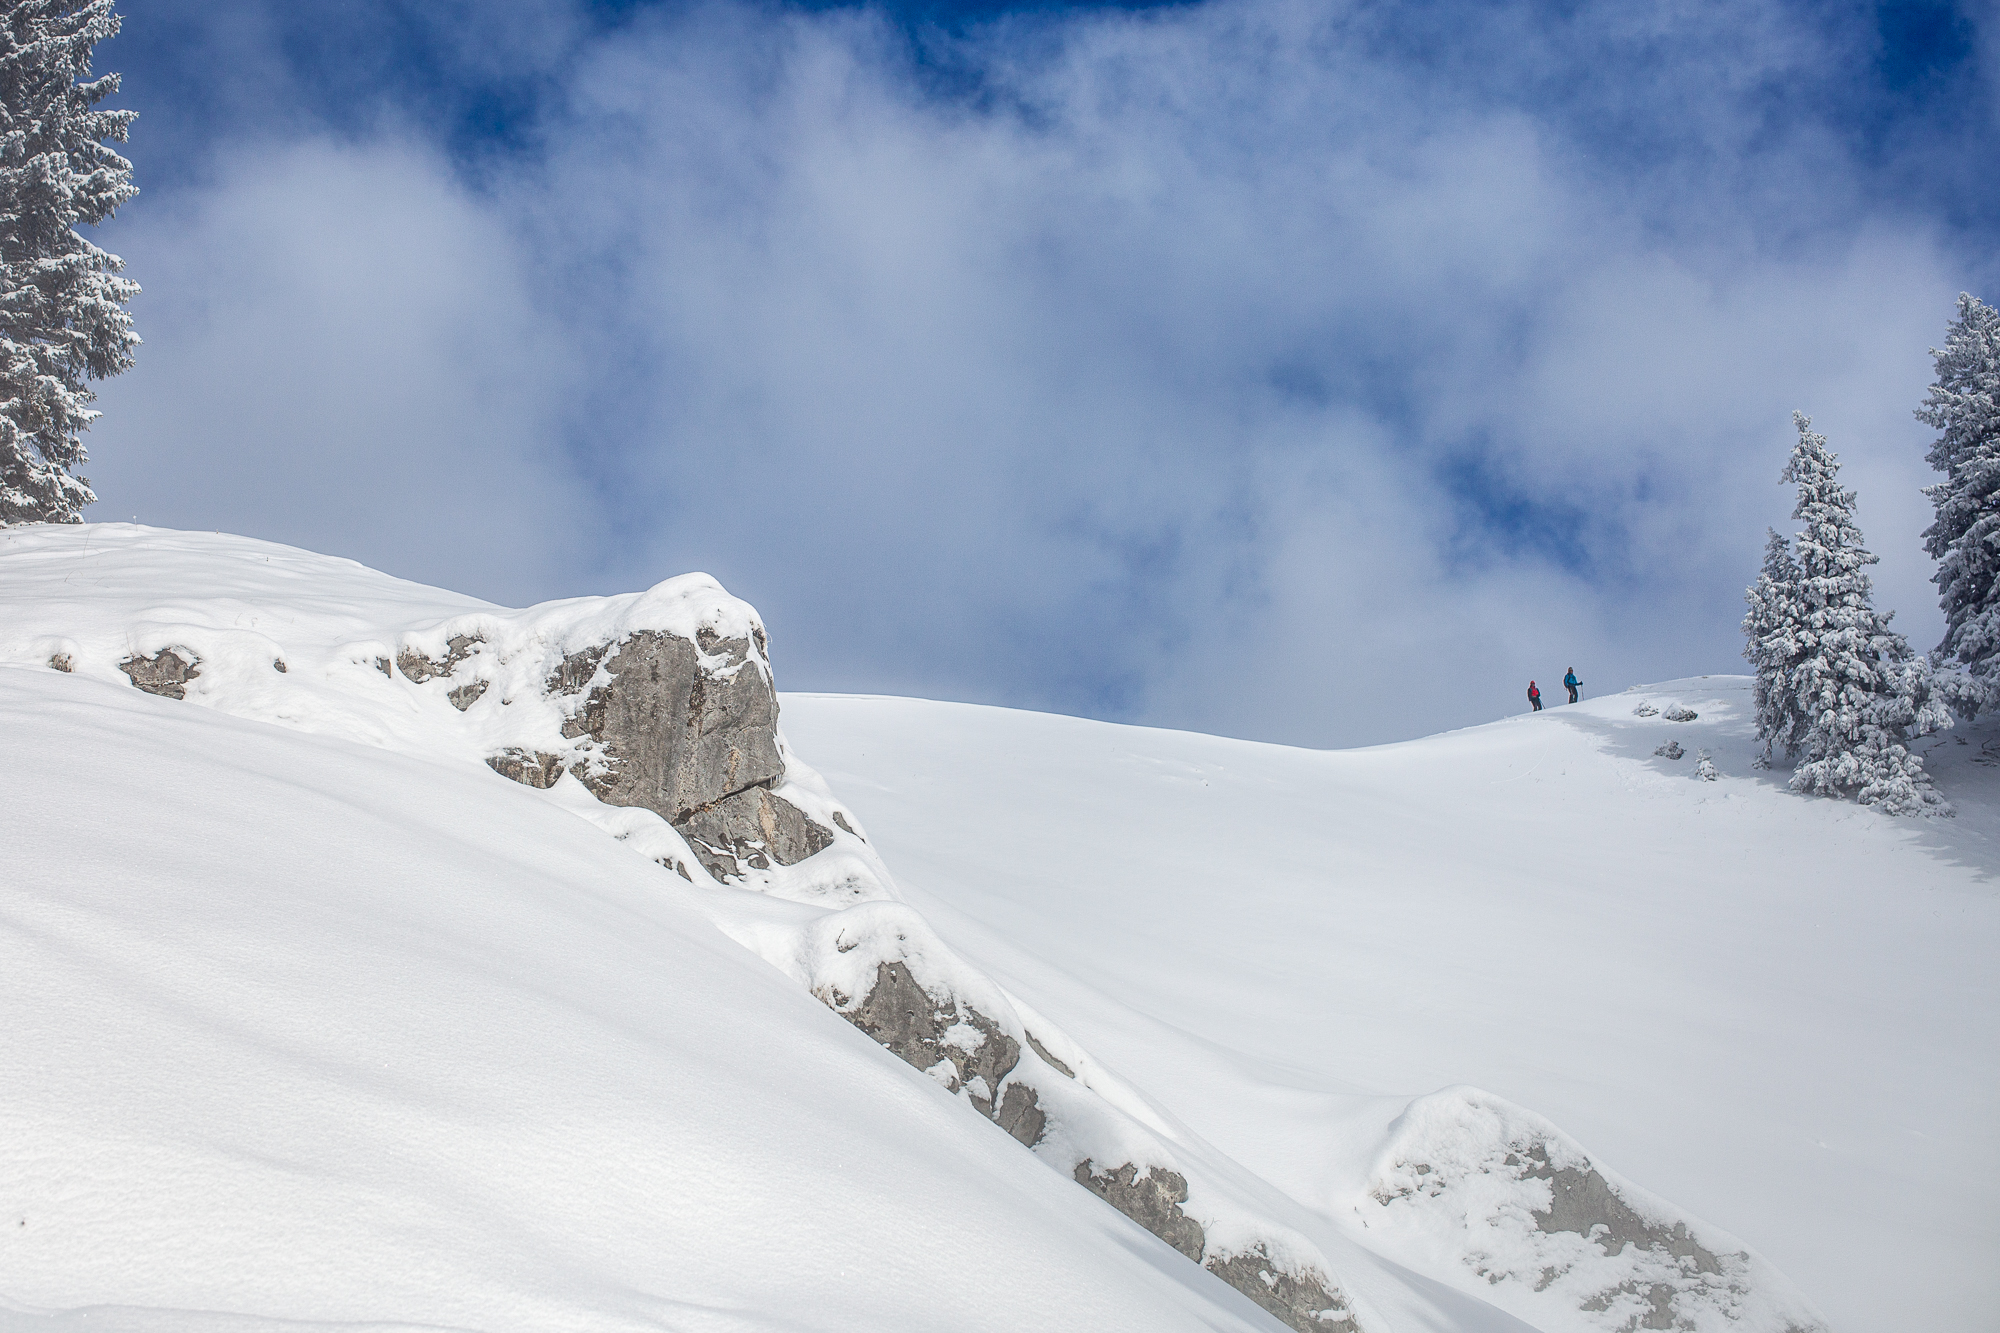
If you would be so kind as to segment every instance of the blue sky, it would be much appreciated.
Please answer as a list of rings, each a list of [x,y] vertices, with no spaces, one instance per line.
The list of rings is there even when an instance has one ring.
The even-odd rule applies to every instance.
[[[1372,743],[1492,718],[1573,664],[1592,689],[1739,667],[1740,592],[1790,501],[1776,479],[1800,407],[1841,453],[1880,565],[1877,594],[1923,647],[1939,632],[1922,553],[1925,431],[1911,419],[1957,291],[2000,296],[2000,18],[1973,4],[1384,4],[1238,0],[1141,8],[922,2],[901,6],[145,0],[99,62],[125,74],[142,196],[104,230],[142,285],[140,367],[105,386],[91,469],[100,517],[233,530],[317,548],[507,603],[639,587],[686,569],[709,570],[765,613],[785,688],[929,694],[1311,744]]]

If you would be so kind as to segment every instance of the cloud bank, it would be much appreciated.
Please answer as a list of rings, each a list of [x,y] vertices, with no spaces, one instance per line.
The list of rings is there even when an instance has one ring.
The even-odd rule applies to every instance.
[[[435,92],[348,98],[331,118],[278,54],[258,63],[260,96],[297,99],[278,129],[218,114],[197,168],[121,220],[111,238],[144,284],[142,369],[109,386],[94,449],[102,515],[272,535],[506,602],[634,586],[705,568],[766,614],[786,686],[974,699],[1311,744],[1374,742],[1492,718],[1573,664],[1593,689],[1739,666],[1740,592],[1790,501],[1776,480],[1799,406],[1841,451],[1881,565],[1878,596],[1927,647],[1938,620],[1916,536],[1927,520],[1923,429],[1910,419],[1956,291],[1989,280],[1944,204],[1898,183],[1916,169],[1784,97],[1856,59],[1852,29],[1801,24],[1783,7],[1465,11],[1437,28],[1373,7],[1220,0],[1175,10],[1023,16],[960,32],[902,27],[882,13],[701,6],[595,28],[570,21],[553,51],[509,31],[470,65],[533,65],[534,110],[476,152],[437,124]]]

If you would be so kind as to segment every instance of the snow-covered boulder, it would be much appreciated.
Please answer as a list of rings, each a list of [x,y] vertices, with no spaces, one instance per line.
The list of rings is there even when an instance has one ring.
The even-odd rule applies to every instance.
[[[751,622],[746,633],[726,638],[705,624],[690,637],[659,628],[637,630],[618,642],[595,644],[568,654],[543,686],[559,699],[578,701],[561,728],[566,739],[586,741],[595,751],[572,762],[584,784],[601,802],[652,809],[683,832],[710,873],[724,879],[742,878],[745,870],[795,864],[831,845],[834,833],[770,790],[786,776],[777,733],[778,707],[761,625]],[[552,766],[538,752],[535,765],[545,776]]]
[[[652,810],[681,833],[710,875],[741,880],[749,871],[796,864],[833,844],[833,831],[775,792],[787,775],[778,737],[778,706],[761,626],[753,611],[705,576],[692,574],[630,597],[560,602],[508,616],[478,615],[398,633],[394,662],[406,682],[422,687],[441,680],[445,701],[460,712],[469,712],[496,682],[510,686],[503,707],[527,697],[545,706],[521,716],[535,730],[485,757],[495,771],[531,786],[549,788],[567,770],[603,803]],[[550,708],[559,720],[555,737],[546,733]]]
[[[841,836],[809,784],[789,783],[764,629],[755,611],[704,574],[684,575],[637,594],[563,600],[515,612],[391,580],[346,562],[218,534],[169,533],[128,525],[91,525],[78,529],[18,529],[8,535],[9,602],[0,660],[117,680],[163,697],[447,759],[478,758],[503,776],[546,790],[569,772],[603,804],[651,810],[680,836],[661,858],[680,865],[692,857],[717,877],[741,883],[823,852]]]
[[[1402,1247],[1430,1258],[1449,1256],[1478,1281],[1487,1299],[1548,1332],[1627,1333],[1648,1328],[1714,1333],[1753,1329],[1782,1333],[1813,1333],[1825,1324],[1788,1282],[1734,1237],[1699,1222],[1610,1172],[1546,1119],[1475,1088],[1453,1088],[1415,1100],[1392,1126],[1364,1201],[1355,1206],[1368,1226]]]

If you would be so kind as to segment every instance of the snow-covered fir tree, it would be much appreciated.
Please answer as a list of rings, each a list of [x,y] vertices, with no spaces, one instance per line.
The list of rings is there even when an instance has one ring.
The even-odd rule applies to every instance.
[[[1937,655],[1965,666],[1970,686],[1954,692],[1954,702],[1967,713],[2000,705],[2000,312],[1967,294],[1962,294],[1944,348],[1932,349],[1937,377],[1916,417],[1941,432],[1927,459],[1946,479],[1926,489],[1935,507],[1935,522],[1924,534],[1926,550],[1940,561],[1934,577],[1947,627]]]
[[[75,470],[86,459],[80,435],[98,415],[86,382],[128,369],[138,339],[125,306],[139,288],[122,274],[123,261],[77,234],[76,225],[100,223],[136,193],[128,161],[105,144],[124,141],[136,113],[98,108],[120,86],[116,73],[90,79],[93,46],[120,30],[112,0],[0,0],[0,523],[81,521],[81,508],[96,498]]]
[[[1889,813],[1948,814],[1950,810],[1909,745],[1912,739],[1950,726],[1950,715],[1933,690],[1928,661],[1912,653],[1902,635],[1889,629],[1890,616],[1873,609],[1871,583],[1865,569],[1879,559],[1867,550],[1854,516],[1855,493],[1837,485],[1838,461],[1804,415],[1793,415],[1800,436],[1781,479],[1799,487],[1794,517],[1805,524],[1794,541],[1798,570],[1800,656],[1792,671],[1792,690],[1807,725],[1801,748],[1805,752],[1790,781],[1794,790],[1831,796],[1852,793],[1861,804],[1878,805]]]
[[[1742,625],[1746,638],[1745,658],[1756,669],[1753,696],[1757,733],[1763,747],[1757,764],[1764,768],[1779,751],[1789,760],[1797,755],[1806,738],[1808,722],[1795,689],[1794,673],[1807,652],[1802,627],[1801,573],[1785,537],[1769,529],[1765,560],[1757,580],[1745,591],[1748,610]]]

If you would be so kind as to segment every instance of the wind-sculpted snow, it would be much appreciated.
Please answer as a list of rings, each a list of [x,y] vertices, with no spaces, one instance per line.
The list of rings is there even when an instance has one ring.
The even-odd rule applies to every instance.
[[[1642,1328],[1710,1333],[1750,1329],[1813,1333],[1825,1325],[1785,1280],[1733,1238],[1702,1224],[1608,1172],[1545,1119],[1475,1089],[1460,1087],[1416,1100],[1395,1123],[1358,1212],[1389,1251],[1421,1270],[1450,1255],[1490,1289],[1489,1299],[1542,1329],[1624,1333]]]

